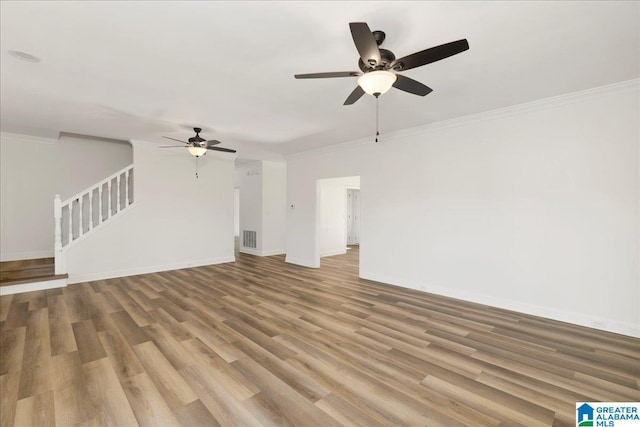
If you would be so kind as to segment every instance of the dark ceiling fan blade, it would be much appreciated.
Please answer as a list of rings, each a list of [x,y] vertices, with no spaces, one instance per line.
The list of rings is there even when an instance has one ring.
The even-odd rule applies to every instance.
[[[397,59],[391,64],[391,68],[403,71],[421,66],[438,61],[470,49],[467,39],[463,39],[434,47]]]
[[[209,140],[205,142],[207,146],[208,147],[216,145],[221,144],[221,141],[217,140]]]
[[[368,25],[363,22],[354,22],[349,24],[353,40],[363,62],[371,66],[379,65],[381,62],[380,52],[376,41]],[[371,61],[375,61],[372,65]]]
[[[356,77],[361,75],[362,73],[354,71],[345,71],[343,72],[326,72],[318,73],[300,74],[296,74],[294,77],[297,79],[326,78],[347,77]]]
[[[188,145],[185,145],[181,146],[162,146],[158,148],[177,148],[175,147],[183,148],[188,147]]]
[[[219,151],[226,152],[235,153],[236,151],[236,150],[220,147],[205,147],[209,150]]]
[[[169,137],[163,136],[163,138],[164,138],[172,140],[186,144],[188,144],[187,142],[181,141],[181,140]]]
[[[405,76],[397,74],[397,80],[393,83],[393,87],[394,87],[403,91],[417,95],[424,96],[428,94],[434,90],[425,85],[415,80]]]
[[[358,85],[352,92],[345,101],[343,105],[351,105],[357,101],[359,99],[365,94],[364,90]]]

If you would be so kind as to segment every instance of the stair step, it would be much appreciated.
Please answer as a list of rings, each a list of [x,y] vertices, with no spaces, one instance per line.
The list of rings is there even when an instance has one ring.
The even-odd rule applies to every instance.
[[[41,282],[45,281],[63,279],[68,279],[68,274],[57,275],[53,274],[44,275],[35,277],[30,277],[17,279],[7,280],[0,282],[0,287],[10,286],[20,284]]]
[[[3,284],[4,282],[24,279],[33,279],[41,277],[46,277],[51,276],[55,274],[55,269],[54,264],[50,266],[32,267],[32,268],[21,270],[17,270],[5,272],[0,272],[0,284]]]
[[[38,281],[47,280],[47,278],[55,275],[55,267],[53,258],[42,258],[44,259],[39,259],[12,261],[4,262],[0,263],[0,286],[2,286],[9,282],[29,280],[34,281]]]
[[[36,278],[8,281],[0,283],[0,296],[51,289],[65,287],[67,284],[68,274],[64,274],[62,275],[54,275],[44,276]]]
[[[26,268],[37,267],[44,265],[53,265],[55,261],[54,258],[40,258],[36,259],[27,259],[21,260],[0,262],[0,272],[12,271],[17,270],[21,270]]]

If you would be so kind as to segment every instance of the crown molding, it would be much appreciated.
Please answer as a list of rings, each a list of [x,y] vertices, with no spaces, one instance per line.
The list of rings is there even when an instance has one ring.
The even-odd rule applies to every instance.
[[[337,151],[341,151],[368,144],[371,144],[371,136],[366,137],[358,139],[314,149],[303,151],[298,152],[286,155],[285,157],[287,161],[296,159],[310,157],[318,155],[325,154]],[[386,135],[385,140],[389,138]]]
[[[640,89],[640,78],[630,80],[571,93],[507,107],[483,112],[404,129],[387,133],[382,142],[424,134],[445,129],[468,125],[474,123],[498,119],[566,105],[634,90]],[[290,154],[286,156],[286,160],[291,160],[319,155],[353,148],[362,145],[371,144],[371,136],[310,150]]]
[[[133,146],[140,146],[144,147],[157,148],[161,147],[161,145],[157,143],[155,143],[148,141],[136,139],[129,139],[128,142]],[[181,147],[176,147],[179,148]]]
[[[54,144],[58,142],[58,139],[42,137],[22,134],[18,134],[6,132],[0,132],[0,139],[4,140],[7,139],[18,142],[30,143],[49,144]]]

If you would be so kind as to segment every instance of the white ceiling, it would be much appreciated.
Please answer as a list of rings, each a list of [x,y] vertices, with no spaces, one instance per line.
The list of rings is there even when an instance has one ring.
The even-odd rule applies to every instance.
[[[365,20],[373,30],[385,30],[387,37],[383,45],[399,57],[446,42],[468,38],[470,51],[404,73],[435,90],[424,98],[393,89],[380,98],[381,132],[392,131],[637,78],[640,74],[640,2],[550,1],[341,2],[263,1],[170,2],[166,1],[107,2],[5,1],[0,2],[1,88],[1,131],[56,138],[62,132],[164,143],[162,135],[187,139],[192,133],[187,129],[195,124],[204,128],[203,137],[224,140],[224,146],[238,149],[239,157],[258,157],[269,151],[285,154],[373,135],[375,120],[375,99],[367,95],[351,107],[341,105],[356,84],[356,78],[295,80],[295,73],[357,70],[357,55],[347,23]],[[22,62],[9,54],[9,49],[25,51],[42,59],[39,63]]]

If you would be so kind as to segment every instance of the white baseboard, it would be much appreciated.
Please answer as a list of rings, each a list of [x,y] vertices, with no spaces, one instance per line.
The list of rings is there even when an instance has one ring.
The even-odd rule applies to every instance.
[[[285,262],[289,263],[306,267],[315,268],[319,268],[320,266],[318,261],[310,260],[305,260],[298,258],[293,258],[288,256],[285,258]]]
[[[278,250],[262,251],[261,253],[262,255],[260,256],[269,256],[282,255],[286,254],[286,250],[284,249],[280,249],[282,250]]]
[[[193,260],[171,264],[149,266],[118,270],[85,274],[76,274],[69,272],[68,284],[108,279],[143,274],[153,273],[172,270],[224,263],[235,262],[235,256],[223,257],[210,258],[199,260]]]
[[[240,247],[239,252],[261,257],[278,255],[282,255],[286,253],[286,252],[287,251],[283,250],[261,251],[251,248]]]
[[[67,279],[55,279],[51,280],[43,281],[4,286],[0,287],[0,296],[37,291],[57,288],[66,287],[67,283]]]
[[[606,331],[640,338],[640,325],[573,312],[569,312],[553,308],[534,305],[487,295],[429,285],[415,281],[408,281],[368,272],[360,271],[361,278],[408,288],[466,301],[490,306],[573,324]]]
[[[34,251],[16,252],[2,252],[0,255],[0,262],[32,259],[49,258],[54,257],[54,250],[53,249],[49,250]]]
[[[343,248],[345,249],[340,249],[322,252],[320,253],[320,257],[334,256],[337,255],[346,254],[347,250],[347,248]]]
[[[262,252],[257,250],[258,249],[240,247],[239,252],[242,253],[257,256],[263,256],[259,253]]]

